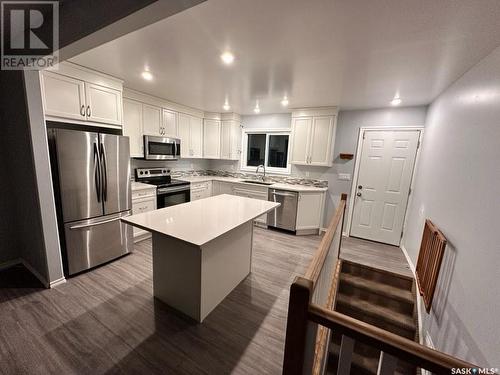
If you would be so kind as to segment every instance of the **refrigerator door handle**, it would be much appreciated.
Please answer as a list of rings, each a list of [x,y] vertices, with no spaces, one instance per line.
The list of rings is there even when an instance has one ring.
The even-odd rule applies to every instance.
[[[103,201],[107,201],[107,190],[108,186],[107,173],[107,164],[106,151],[102,142],[100,145],[101,150],[100,154],[102,158],[102,173],[103,197]]]
[[[120,220],[122,218],[129,216],[131,216],[131,214],[128,214],[120,216],[110,219],[108,219],[100,221],[83,224],[79,224],[69,227],[70,230],[84,229],[85,228],[91,227],[108,223]]]
[[[94,143],[94,177],[96,190],[97,200],[100,204],[101,200],[101,166],[99,153],[98,148],[96,143]]]

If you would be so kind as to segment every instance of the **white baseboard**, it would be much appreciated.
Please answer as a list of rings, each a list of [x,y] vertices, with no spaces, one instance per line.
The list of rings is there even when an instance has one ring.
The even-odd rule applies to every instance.
[[[8,269],[9,268],[16,265],[21,264],[22,264],[22,260],[18,258],[19,259],[16,259],[8,261],[1,263],[0,264],[0,270]]]
[[[417,290],[416,291],[417,314],[418,325],[419,335],[419,343],[422,345],[426,345],[426,340],[424,337],[423,332],[422,321],[423,323],[422,312],[423,301],[418,291],[418,286],[416,285]],[[399,245],[405,257],[407,262],[409,265],[416,283],[416,269],[414,264],[409,255],[407,250],[403,245]]]
[[[404,245],[401,244],[400,247],[405,257],[407,262],[409,265],[411,270],[414,277],[415,279],[416,277],[416,270],[415,266],[410,257],[408,253],[408,252],[404,246]]]
[[[29,263],[26,260],[22,259],[22,263],[35,277],[39,279],[39,280],[46,288],[50,288],[50,283]]]
[[[61,277],[60,279],[50,282],[50,286],[48,287],[53,288],[57,286],[65,283],[66,281],[65,277]]]

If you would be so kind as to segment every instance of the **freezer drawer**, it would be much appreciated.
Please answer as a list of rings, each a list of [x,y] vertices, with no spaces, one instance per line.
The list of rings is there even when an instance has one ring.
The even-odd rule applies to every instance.
[[[296,224],[298,200],[298,193],[289,191],[273,189],[269,189],[269,201],[278,202],[282,204],[280,206],[268,213],[267,221],[267,225],[273,227],[292,231],[296,231]]]
[[[106,262],[132,251],[133,241],[133,228],[130,226],[121,222],[120,218],[130,215],[130,211],[120,213],[104,216],[98,218],[69,223],[65,224],[65,232],[67,263],[68,273],[71,275]]]

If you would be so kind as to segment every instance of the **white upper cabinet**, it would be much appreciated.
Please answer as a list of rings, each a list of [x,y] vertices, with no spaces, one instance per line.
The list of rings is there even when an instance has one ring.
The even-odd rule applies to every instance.
[[[162,109],[162,124],[165,135],[169,136],[173,136],[177,137],[178,135],[177,124],[177,113],[173,111],[165,109]]]
[[[203,156],[202,149],[203,151],[203,123],[201,118],[182,113],[178,113],[178,136],[181,141],[181,158],[202,158]]]
[[[85,83],[86,102],[87,106],[86,111],[87,119],[90,121],[118,125],[122,125],[122,94],[120,91],[90,83]]]
[[[145,104],[143,104],[143,119],[144,133],[145,135],[162,136],[164,135],[163,127],[162,122],[162,109],[156,106]]]
[[[291,164],[308,164],[309,156],[310,133],[311,133],[312,118],[292,118],[292,143]]]
[[[312,118],[311,138],[309,154],[309,165],[330,166],[333,162],[333,138],[335,129],[333,116],[318,116]]]
[[[241,152],[241,126],[239,121],[233,120],[223,120],[221,128],[221,159],[235,160],[239,160]]]
[[[123,110],[122,97],[122,81],[98,72],[69,63],[60,63],[57,71],[45,71],[41,72],[42,92],[45,118],[54,121],[63,121],[88,125],[116,127],[121,127]]]
[[[189,158],[191,154],[190,143],[190,116],[186,114],[180,113],[178,115],[178,136],[181,141],[181,158]]]
[[[130,141],[130,157],[144,157],[143,140],[143,124],[142,103],[125,98],[123,100],[123,135],[129,137]]]
[[[335,139],[336,123],[336,109],[312,109],[308,110],[301,110],[292,112],[292,141],[291,164],[322,166],[332,166],[333,162],[333,151]]]
[[[42,85],[44,93],[44,103],[45,115],[79,120],[86,120],[85,90],[84,82],[79,80],[50,72],[44,72],[42,75]]]
[[[203,141],[203,157],[211,159],[220,159],[220,150],[221,128],[221,120],[206,119],[204,120]]]
[[[190,127],[191,133],[190,138],[192,154],[191,157],[196,158],[203,158],[203,121],[201,118],[190,116]]]

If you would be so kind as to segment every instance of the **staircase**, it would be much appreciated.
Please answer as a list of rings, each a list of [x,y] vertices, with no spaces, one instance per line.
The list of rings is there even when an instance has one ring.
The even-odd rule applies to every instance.
[[[416,307],[416,292],[414,280],[411,278],[343,260],[335,310],[339,312],[411,340],[417,340]],[[360,342],[356,342],[352,359],[351,374],[376,374],[381,351]],[[332,332],[332,336],[327,365],[327,374],[336,374],[340,347],[341,337]],[[399,360],[396,374],[416,374],[416,368]]]

